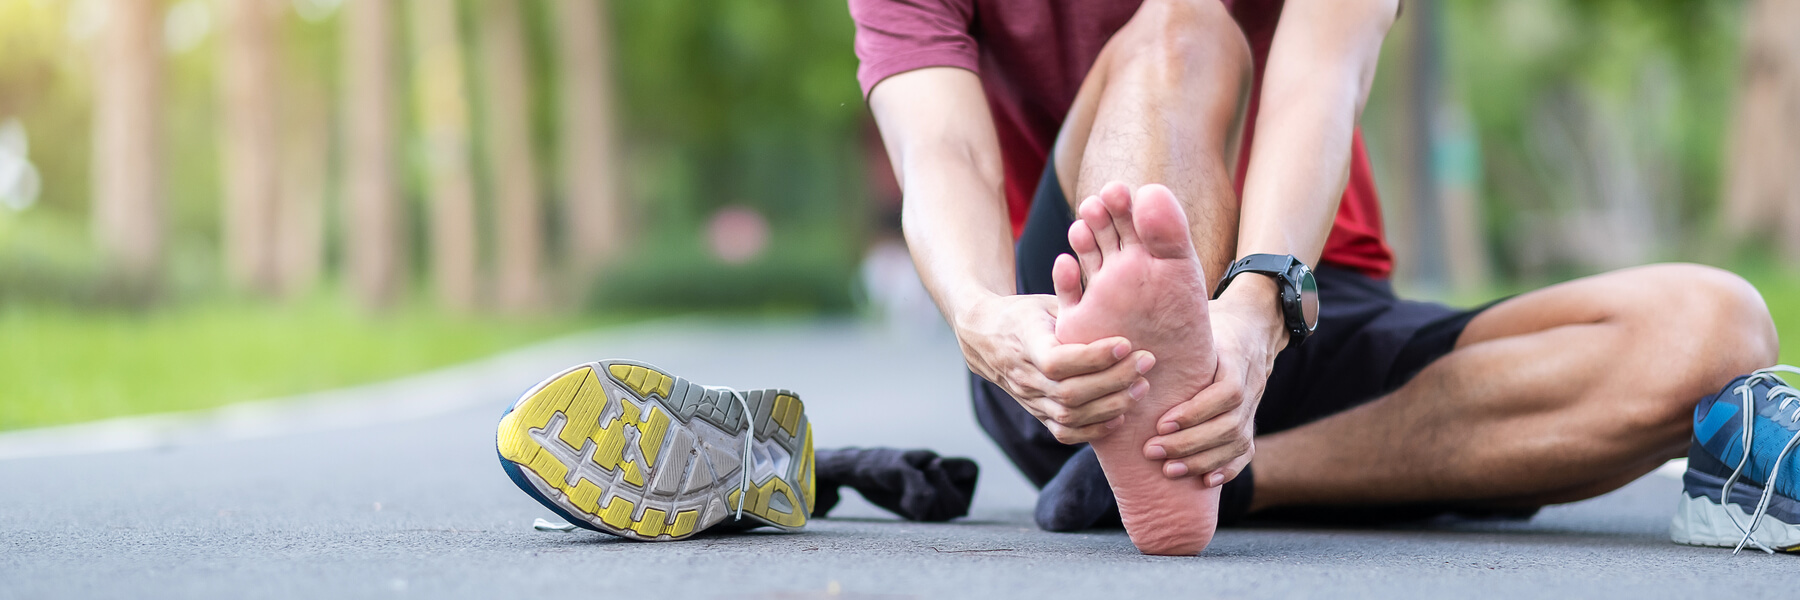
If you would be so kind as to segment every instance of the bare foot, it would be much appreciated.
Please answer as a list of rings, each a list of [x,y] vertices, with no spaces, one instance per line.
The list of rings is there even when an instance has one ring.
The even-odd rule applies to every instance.
[[[1158,358],[1148,375],[1149,393],[1128,410],[1119,429],[1092,444],[1115,495],[1127,533],[1143,554],[1194,555],[1209,545],[1217,524],[1219,489],[1204,487],[1196,477],[1173,480],[1163,477],[1161,462],[1145,459],[1141,447],[1156,433],[1157,419],[1172,407],[1195,396],[1214,379],[1215,364],[1204,275],[1191,241],[1185,216],[1171,191],[1160,185],[1145,185],[1133,196],[1123,183],[1111,183],[1079,206],[1080,219],[1070,228],[1069,240],[1081,259],[1059,257],[1052,272],[1060,305],[1056,334],[1061,343],[1083,343],[1123,335]],[[1084,292],[1080,286],[1083,273],[1088,281]]]

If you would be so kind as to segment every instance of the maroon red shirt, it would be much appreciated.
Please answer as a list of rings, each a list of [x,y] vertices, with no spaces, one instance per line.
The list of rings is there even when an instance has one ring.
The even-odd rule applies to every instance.
[[[907,71],[934,66],[960,67],[979,74],[993,116],[1003,157],[1006,199],[1015,238],[1019,233],[1054,141],[1083,80],[1107,40],[1134,14],[1142,0],[847,0],[856,26],[855,50],[861,62],[857,75],[865,96],[884,78]],[[1373,277],[1386,278],[1392,270],[1392,253],[1384,242],[1378,196],[1359,130],[1353,137],[1349,177],[1336,218],[1325,245],[1322,262],[1353,269]],[[1245,33],[1253,52],[1255,76],[1240,155],[1249,158],[1264,68],[1283,2],[1279,0],[1221,0]],[[1240,197],[1249,160],[1241,160],[1234,182]]]

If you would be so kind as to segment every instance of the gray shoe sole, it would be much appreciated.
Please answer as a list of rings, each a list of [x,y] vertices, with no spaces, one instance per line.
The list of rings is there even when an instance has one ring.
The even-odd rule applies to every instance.
[[[678,540],[736,517],[741,495],[744,523],[792,530],[805,526],[814,498],[812,432],[799,396],[785,390],[741,391],[742,403],[730,393],[700,387],[645,363],[608,359],[567,369],[528,390],[499,423],[496,442],[503,464],[525,490],[551,508],[589,528],[635,540]],[[751,437],[749,494],[742,492],[746,437]]]

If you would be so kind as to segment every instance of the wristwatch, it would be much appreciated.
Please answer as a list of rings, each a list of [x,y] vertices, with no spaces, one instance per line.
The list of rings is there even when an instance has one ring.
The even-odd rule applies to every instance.
[[[1319,311],[1318,288],[1311,270],[1302,261],[1291,255],[1253,254],[1244,257],[1233,263],[1217,287],[1213,298],[1217,299],[1237,275],[1244,273],[1255,273],[1269,276],[1278,282],[1278,299],[1290,337],[1288,347],[1298,346],[1313,333],[1317,325]]]

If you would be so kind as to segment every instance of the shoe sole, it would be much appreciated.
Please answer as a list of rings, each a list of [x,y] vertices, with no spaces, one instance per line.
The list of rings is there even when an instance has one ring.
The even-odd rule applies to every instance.
[[[1722,506],[1702,496],[1691,496],[1683,493],[1671,526],[1671,538],[1675,543],[1698,546],[1735,548],[1743,538],[1743,531],[1734,523],[1742,523],[1748,528],[1752,511],[1734,502]],[[1785,552],[1800,551],[1800,525],[1786,523],[1765,515],[1755,530],[1755,539],[1775,550]],[[1745,544],[1749,548],[1756,548],[1755,544]]]
[[[1683,475],[1683,489],[1677,509],[1671,523],[1671,540],[1681,544],[1714,547],[1736,547],[1743,538],[1743,531],[1738,524],[1749,527],[1752,514],[1764,491],[1762,486],[1742,478],[1733,483],[1728,499],[1724,491],[1724,484],[1732,469],[1721,463],[1696,442],[1689,450],[1688,470]],[[1800,525],[1787,522],[1800,515],[1794,500],[1776,493],[1756,528],[1755,539],[1776,550],[1789,552],[1800,550]]]
[[[745,402],[671,375],[651,365],[627,360],[609,360],[579,365],[556,374],[527,391],[500,421],[496,442],[502,464],[519,487],[573,524],[630,539],[648,541],[679,540],[736,517],[740,495],[745,523],[791,530],[805,526],[815,495],[812,431],[799,396],[783,389],[740,392]],[[746,438],[753,431],[751,481],[746,497],[741,489]]]

